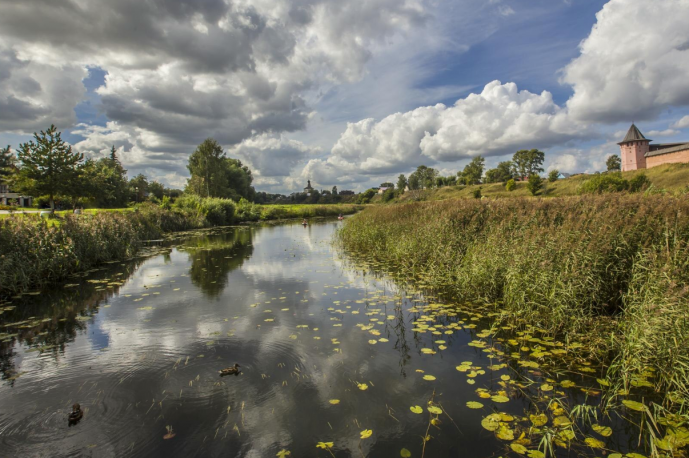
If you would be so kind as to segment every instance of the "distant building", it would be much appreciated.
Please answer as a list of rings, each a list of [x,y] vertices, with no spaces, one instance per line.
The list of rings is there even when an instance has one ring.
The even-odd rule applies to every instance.
[[[32,207],[33,197],[20,195],[19,193],[12,193],[7,184],[0,184],[0,204],[7,206],[8,205],[10,206],[15,205],[19,207]]]
[[[626,171],[650,168],[660,165],[672,163],[689,163],[689,142],[672,143],[664,144],[650,144],[651,140],[646,138],[634,124],[632,124],[623,141],[619,143],[622,166],[622,171]]]
[[[388,190],[389,189],[394,189],[390,187],[380,187],[378,190],[378,194],[382,194]]]
[[[560,172],[558,175],[558,179],[565,179],[570,177],[572,175],[569,173]]]
[[[304,193],[308,194],[306,195],[309,196],[310,196],[314,189],[313,189],[311,185],[310,180],[308,180],[307,183],[307,187],[304,188]]]

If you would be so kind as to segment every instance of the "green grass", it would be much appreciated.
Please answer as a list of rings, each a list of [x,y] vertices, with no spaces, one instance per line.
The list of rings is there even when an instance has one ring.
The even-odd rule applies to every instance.
[[[415,196],[413,192],[408,192],[399,197],[401,202],[418,199],[423,200],[441,200],[457,198],[473,198],[472,192],[480,186],[482,195],[489,198],[526,197],[532,197],[526,186],[526,182],[516,182],[517,188],[510,192],[505,189],[504,183],[498,183],[460,187],[451,186],[419,192]],[[621,173],[623,177],[628,180],[642,173],[646,174],[656,190],[665,190],[671,194],[685,190],[689,184],[689,164],[670,164],[649,169]],[[579,175],[553,182],[545,182],[545,189],[541,192],[541,197],[555,197],[576,196],[579,186],[585,181],[591,178],[591,175]]]
[[[413,279],[465,303],[486,303],[510,317],[509,324],[517,327],[534,326],[563,341],[586,341],[588,354],[609,364],[608,377],[613,385],[629,388],[633,381],[648,368],[655,372],[654,388],[665,395],[662,406],[685,414],[689,404],[689,195],[678,196],[610,194],[600,196],[574,196],[565,198],[465,199],[372,206],[347,221],[338,234],[339,243],[350,253],[382,264],[404,279]]]

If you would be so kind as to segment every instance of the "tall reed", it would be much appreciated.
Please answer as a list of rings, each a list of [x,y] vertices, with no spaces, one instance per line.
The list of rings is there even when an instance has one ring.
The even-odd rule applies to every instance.
[[[611,375],[629,381],[634,374],[648,367],[656,368],[658,388],[687,394],[689,367],[689,197],[608,195],[551,199],[457,200],[369,208],[348,221],[337,235],[344,248],[395,267],[400,275],[422,279],[429,286],[444,289],[459,300],[498,303],[518,322],[531,324],[567,339],[587,338],[595,355],[609,359],[612,354]]]

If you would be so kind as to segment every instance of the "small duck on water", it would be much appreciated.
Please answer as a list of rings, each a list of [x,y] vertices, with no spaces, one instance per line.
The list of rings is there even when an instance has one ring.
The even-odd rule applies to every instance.
[[[72,412],[70,412],[68,417],[69,425],[69,426],[74,425],[75,425],[81,420],[83,416],[83,412],[80,407],[80,404],[76,403],[74,403],[72,408]]]
[[[232,367],[227,368],[219,371],[220,376],[233,375],[237,375],[240,373],[239,364],[235,363],[236,364]]]

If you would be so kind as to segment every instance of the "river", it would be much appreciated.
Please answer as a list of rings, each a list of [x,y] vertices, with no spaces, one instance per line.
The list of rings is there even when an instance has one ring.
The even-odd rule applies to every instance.
[[[403,289],[387,278],[346,260],[330,243],[339,221],[321,221],[304,228],[299,224],[228,229],[219,234],[194,236],[144,257],[113,264],[68,280],[65,285],[13,299],[0,305],[1,372],[0,395],[0,457],[63,456],[124,457],[128,456],[335,457],[465,457],[516,456],[539,448],[540,440],[532,432],[540,423],[527,415],[541,412],[558,435],[569,426],[554,418],[566,416],[559,405],[597,404],[594,378],[580,372],[551,379],[535,365],[508,364],[498,341],[482,345],[492,321],[485,314],[444,306],[441,300],[412,289]],[[577,438],[591,437],[608,451],[633,450],[636,431],[615,415],[597,420],[613,429],[614,435],[577,426]],[[533,351],[549,354],[560,344],[521,333]],[[592,447],[571,445],[571,450],[554,445],[560,456],[601,454]],[[85,415],[75,426],[67,425],[72,404],[79,403]],[[218,370],[240,364],[240,374],[221,377]],[[564,378],[571,380],[572,387],[560,386]]]

